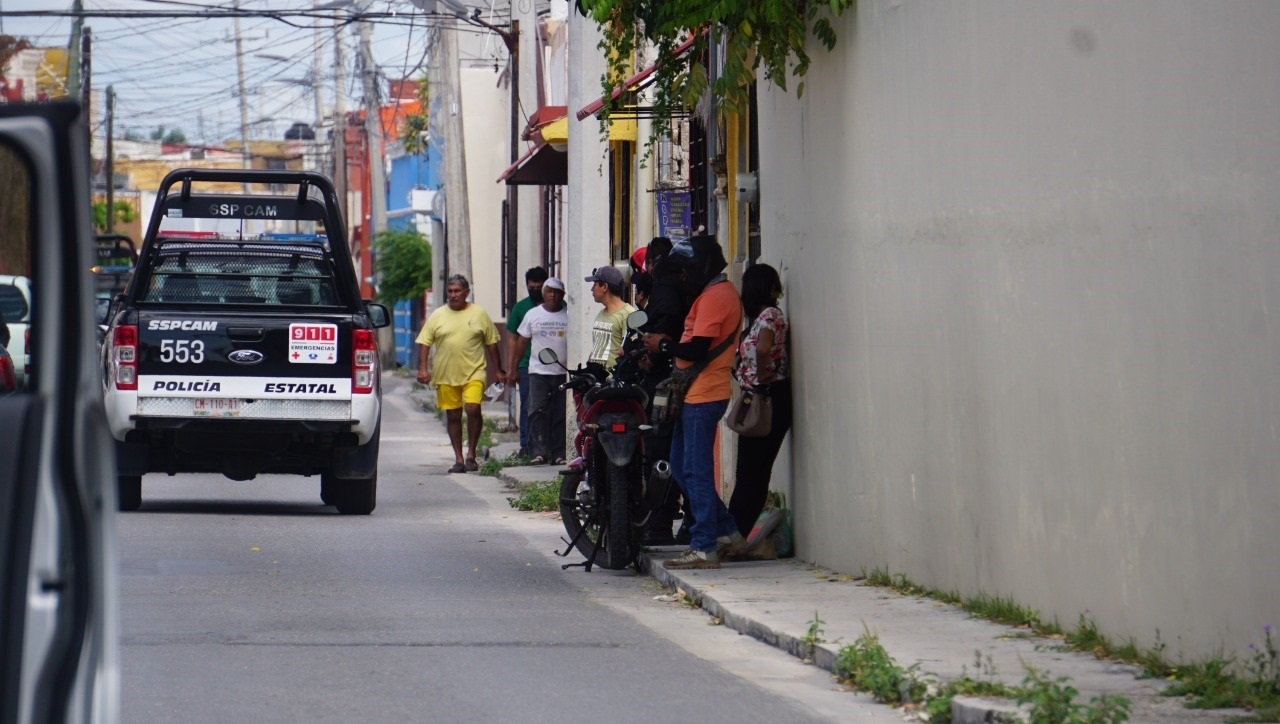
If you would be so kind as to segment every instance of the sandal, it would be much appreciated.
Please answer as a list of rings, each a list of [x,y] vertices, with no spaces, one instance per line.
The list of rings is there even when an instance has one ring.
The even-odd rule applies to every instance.
[[[479,470],[478,461],[474,458],[470,458],[466,460],[465,467],[466,472],[475,472]]]
[[[456,463],[448,469],[448,473],[461,473],[466,472],[466,468],[463,463]]]
[[[543,465],[547,464],[546,459],[541,455],[537,455],[530,460],[530,465]]]
[[[566,460],[563,458],[557,458],[552,461],[552,465],[562,466],[566,464]]]

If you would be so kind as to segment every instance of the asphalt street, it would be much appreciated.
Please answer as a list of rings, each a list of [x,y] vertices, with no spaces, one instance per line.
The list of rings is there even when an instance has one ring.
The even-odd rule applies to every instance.
[[[900,715],[837,686],[827,672],[725,627],[700,610],[671,599],[654,579],[631,572],[560,570],[558,521],[512,509],[495,478],[444,473],[452,459],[443,425],[401,393],[406,382],[389,377],[384,407],[378,507],[370,517],[345,517],[319,502],[317,477],[267,476],[241,483],[210,475],[145,476],[142,509],[120,516],[123,717],[125,722],[392,722],[443,720],[462,722],[847,721],[900,721]]]

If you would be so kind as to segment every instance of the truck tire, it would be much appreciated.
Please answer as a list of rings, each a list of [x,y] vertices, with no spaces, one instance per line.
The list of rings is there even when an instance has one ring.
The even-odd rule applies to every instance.
[[[323,504],[329,506],[335,505],[336,497],[336,485],[333,478],[330,476],[322,474],[321,478],[320,493],[320,498]]]
[[[140,506],[142,501],[141,484],[142,475],[119,475],[117,479],[118,509],[122,511],[136,511]]]
[[[364,479],[354,479],[338,478],[330,473],[321,473],[321,489],[322,501],[327,493],[333,504],[342,515],[369,515],[376,506],[377,473],[375,468],[374,476]]]

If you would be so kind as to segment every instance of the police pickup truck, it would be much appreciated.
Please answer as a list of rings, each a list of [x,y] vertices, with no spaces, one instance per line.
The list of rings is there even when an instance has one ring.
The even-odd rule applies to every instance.
[[[375,508],[381,399],[377,330],[390,322],[386,306],[362,300],[335,191],[326,177],[311,172],[178,169],[163,179],[130,282],[111,302],[103,350],[104,400],[110,429],[116,441],[120,508],[129,511],[141,506],[144,473],[219,473],[233,480],[249,480],[262,473],[320,475],[320,500],[346,514],[368,514]],[[269,189],[271,193],[233,194],[240,189]]]

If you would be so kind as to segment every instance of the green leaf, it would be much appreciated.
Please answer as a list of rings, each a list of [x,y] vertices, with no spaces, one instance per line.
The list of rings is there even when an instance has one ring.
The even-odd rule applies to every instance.
[[[699,103],[709,87],[714,105],[724,110],[742,111],[748,107],[751,89],[758,75],[785,91],[790,67],[796,76],[804,76],[811,61],[805,50],[808,37],[815,38],[830,52],[838,39],[828,17],[819,17],[819,9],[837,16],[855,0],[639,0],[580,0],[580,5],[601,28],[599,48],[607,59],[607,70],[601,79],[601,96],[606,97],[644,62],[636,54],[644,45],[652,48],[659,60],[652,88],[652,126],[648,146],[670,129],[673,116]],[[674,59],[671,53],[692,33],[699,33],[706,28],[711,39],[724,40],[725,54],[721,75],[711,84],[702,61],[709,38],[700,34],[686,58]],[[601,114],[600,135],[607,135],[607,119],[614,104],[608,100]],[[797,96],[803,93],[804,83],[797,85]]]

